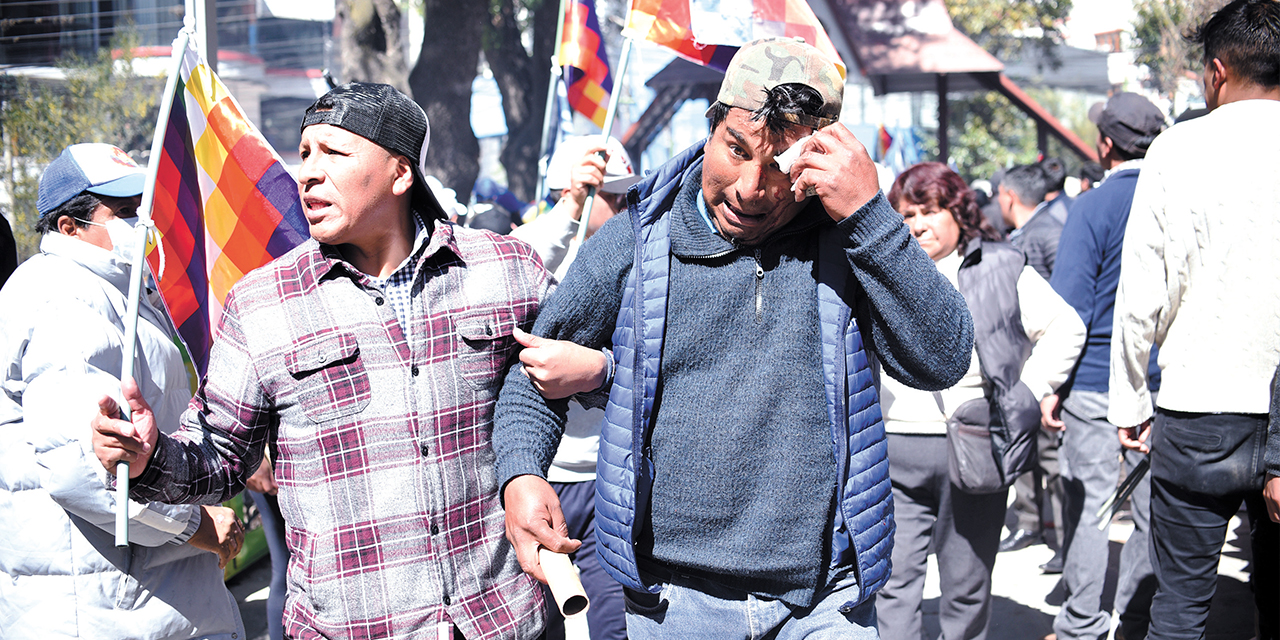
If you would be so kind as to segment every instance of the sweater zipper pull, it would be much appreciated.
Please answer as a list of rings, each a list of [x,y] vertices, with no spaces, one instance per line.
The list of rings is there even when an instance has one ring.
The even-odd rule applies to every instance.
[[[762,319],[762,306],[763,304],[762,295],[764,271],[762,265],[760,249],[756,249],[754,253],[757,265],[756,270],[756,318],[758,322]]]

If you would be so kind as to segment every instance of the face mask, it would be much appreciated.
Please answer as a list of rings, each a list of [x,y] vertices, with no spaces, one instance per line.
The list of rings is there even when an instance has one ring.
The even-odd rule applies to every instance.
[[[138,219],[137,217],[125,218],[113,218],[104,223],[82,220],[87,224],[104,227],[113,245],[113,253],[129,264],[133,264],[135,238],[135,224]]]

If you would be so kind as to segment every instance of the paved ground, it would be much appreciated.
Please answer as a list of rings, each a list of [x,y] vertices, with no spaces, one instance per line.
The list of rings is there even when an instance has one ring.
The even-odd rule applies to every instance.
[[[1018,551],[1002,554],[998,558],[993,577],[993,591],[995,596],[989,640],[1039,640],[1052,631],[1052,623],[1062,599],[1058,576],[1044,576],[1037,567],[1050,559],[1052,551],[1043,544]],[[1208,640],[1249,640],[1254,637],[1252,599],[1247,582],[1249,559],[1247,518],[1242,522],[1239,517],[1233,520],[1219,568],[1218,590],[1212,608],[1207,636]],[[266,640],[265,603],[270,571],[269,563],[263,560],[234,578],[227,584],[239,601],[249,640]],[[938,596],[937,578],[935,570],[930,573],[926,586],[925,628],[928,638],[936,638],[939,633],[937,618]],[[1131,528],[1120,521],[1111,528],[1112,550],[1108,582],[1113,587],[1120,546]]]

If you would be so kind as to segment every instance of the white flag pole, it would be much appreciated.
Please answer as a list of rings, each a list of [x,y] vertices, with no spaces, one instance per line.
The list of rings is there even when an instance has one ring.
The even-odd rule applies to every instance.
[[[548,85],[540,150],[538,184],[535,192],[540,202],[546,195],[545,179],[549,161],[546,157],[550,146],[549,136],[558,134],[558,124],[556,133],[550,133],[553,116],[553,107],[556,107],[554,116],[558,121],[559,117],[558,102],[556,98],[558,91],[558,84],[562,76],[562,71],[558,64],[561,49],[563,45],[562,40],[567,0],[560,0],[558,13],[555,46],[555,51],[550,60],[550,75]]]
[[[170,114],[173,106],[175,90],[182,63],[193,29],[189,18],[173,43],[170,70],[162,96],[155,133],[151,147],[143,193],[134,235],[134,262],[131,268],[127,313],[125,324],[125,355],[122,364],[121,379],[133,377],[138,323],[147,238],[153,228],[151,212],[156,181]],[[116,469],[117,490],[115,546],[128,547],[129,512],[128,503],[130,470],[128,462],[120,462]],[[131,417],[128,405],[120,407],[127,420]],[[129,560],[126,554],[126,574]]]
[[[603,130],[606,146],[616,114],[618,102],[623,86],[623,81],[628,65],[633,39],[625,36],[618,71],[611,94]],[[584,242],[597,189],[593,186],[588,188],[588,193],[580,217],[580,221],[576,241],[579,245]],[[566,265],[569,259],[565,259]]]

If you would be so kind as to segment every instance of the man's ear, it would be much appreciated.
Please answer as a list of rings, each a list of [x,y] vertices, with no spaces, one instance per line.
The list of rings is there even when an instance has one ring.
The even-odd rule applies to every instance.
[[[69,215],[63,215],[56,223],[56,228],[58,232],[66,236],[77,237],[81,228],[75,222],[73,216]]]
[[[1206,68],[1208,72],[1212,74],[1210,78],[1210,83],[1215,93],[1221,91],[1223,85],[1227,83],[1231,75],[1227,67],[1218,58],[1214,58],[1206,63]]]
[[[1109,137],[1100,134],[1098,138],[1097,147],[1097,151],[1100,159],[1107,156],[1114,147],[1114,141]]]
[[[396,156],[396,176],[392,184],[392,190],[393,194],[399,196],[410,192],[415,178],[413,174],[412,167],[408,159],[402,156]]]

